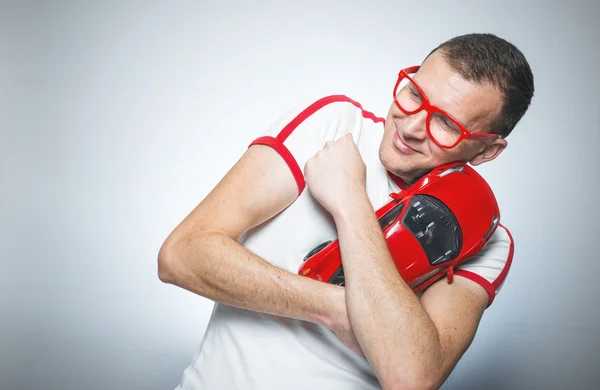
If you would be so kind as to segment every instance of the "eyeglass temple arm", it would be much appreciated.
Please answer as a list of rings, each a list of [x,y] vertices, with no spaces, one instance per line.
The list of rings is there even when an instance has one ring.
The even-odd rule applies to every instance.
[[[471,133],[470,137],[468,138],[475,138],[473,139],[479,138],[483,139],[490,138],[494,137],[501,138],[501,136],[500,134],[496,134],[478,133]]]

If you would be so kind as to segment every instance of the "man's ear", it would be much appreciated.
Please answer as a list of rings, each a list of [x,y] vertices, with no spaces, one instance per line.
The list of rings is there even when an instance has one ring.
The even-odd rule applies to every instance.
[[[476,166],[494,159],[507,147],[507,140],[499,138],[492,143],[486,146],[477,154],[469,161],[471,165]]]

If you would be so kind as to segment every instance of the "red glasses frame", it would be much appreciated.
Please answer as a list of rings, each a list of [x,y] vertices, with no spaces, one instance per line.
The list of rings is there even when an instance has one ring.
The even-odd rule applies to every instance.
[[[394,102],[401,111],[408,115],[412,115],[424,110],[428,113],[426,120],[426,128],[429,136],[439,147],[446,149],[452,149],[461,142],[466,139],[470,139],[489,140],[493,138],[497,138],[501,135],[495,134],[473,133],[468,130],[457,120],[446,112],[431,104],[423,91],[413,79],[408,75],[416,73],[419,70],[420,66],[413,66],[400,70],[397,81],[393,92]],[[438,112],[448,117],[459,127],[461,134],[457,140],[453,145],[448,146],[440,144],[432,135],[430,129],[430,123],[432,115],[437,112]],[[401,106],[397,100],[397,89],[403,78],[407,78],[418,90],[422,97],[423,101],[418,109],[411,111],[407,111]]]

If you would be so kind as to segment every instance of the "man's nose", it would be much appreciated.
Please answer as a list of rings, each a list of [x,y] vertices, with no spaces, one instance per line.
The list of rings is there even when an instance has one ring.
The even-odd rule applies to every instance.
[[[427,114],[425,110],[419,112],[412,115],[408,115],[405,119],[404,129],[404,133],[405,137],[417,139],[421,141],[426,139],[428,137],[426,128]]]

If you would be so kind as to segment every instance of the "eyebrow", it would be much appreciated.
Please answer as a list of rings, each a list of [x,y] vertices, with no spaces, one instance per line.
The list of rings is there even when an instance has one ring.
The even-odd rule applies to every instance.
[[[441,110],[470,131],[471,131],[464,121],[460,119],[455,115],[441,107],[435,105],[437,108]],[[417,87],[417,81],[413,79],[413,83],[409,83],[409,87],[415,88],[419,93],[419,91]],[[432,105],[429,95],[423,90],[423,94],[427,97],[426,98],[430,103]],[[418,87],[421,88],[422,90],[422,87]]]

